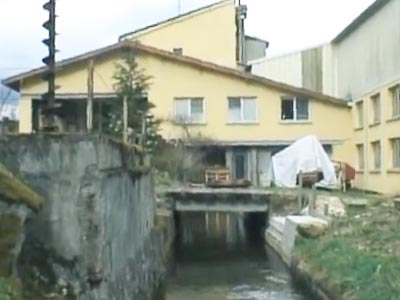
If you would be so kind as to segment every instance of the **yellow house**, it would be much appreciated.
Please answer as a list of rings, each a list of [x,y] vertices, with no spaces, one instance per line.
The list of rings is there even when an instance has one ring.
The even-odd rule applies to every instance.
[[[244,40],[236,29],[237,11],[233,1],[224,1],[207,8],[128,35],[116,44],[59,62],[57,66],[56,84],[61,87],[57,90],[56,100],[62,107],[64,127],[67,131],[85,132],[88,124],[88,80],[93,77],[94,89],[93,121],[96,129],[96,112],[104,105],[115,97],[113,86],[114,81],[115,65],[128,50],[134,52],[139,66],[153,77],[146,98],[154,104],[153,115],[167,121],[162,124],[162,135],[167,141],[183,138],[182,122],[192,136],[200,134],[210,141],[201,145],[212,153],[210,164],[223,164],[229,167],[235,179],[249,179],[254,185],[268,185],[267,172],[272,155],[303,136],[311,134],[317,135],[333,159],[350,162],[354,161],[354,151],[351,107],[343,100],[253,75],[238,68],[243,61],[243,54],[237,44]],[[46,69],[41,68],[6,79],[3,83],[21,93],[20,108],[20,131],[27,134],[39,129],[41,96],[46,90],[46,85],[41,78]],[[200,23],[204,25],[205,34],[200,32],[196,33],[200,40],[196,41],[186,31],[190,28],[197,31]],[[224,31],[210,30],[212,22],[228,24]],[[209,39],[223,42],[213,50],[209,45]]]
[[[355,184],[360,187],[383,193],[399,194],[400,190],[399,184],[400,176],[400,79],[384,85],[373,90],[354,102],[353,109],[354,122],[353,126],[355,133],[354,141],[357,152],[357,173]]]
[[[86,110],[88,67],[89,61],[94,60],[94,86],[97,103],[114,95],[112,78],[115,71],[115,62],[119,60],[124,51],[135,51],[138,63],[142,67],[153,77],[147,98],[156,105],[153,112],[157,117],[176,122],[165,122],[162,127],[162,134],[167,140],[183,138],[182,126],[175,125],[183,119],[193,136],[199,133],[213,141],[209,146],[215,147],[216,156],[222,156],[223,163],[231,167],[235,178],[247,178],[258,184],[267,184],[266,174],[271,155],[299,138],[309,134],[317,135],[335,160],[351,161],[352,121],[351,108],[342,100],[255,76],[245,72],[147,46],[134,42],[126,41],[58,63],[57,83],[60,87],[57,94],[57,99],[69,113],[66,117],[66,129],[84,131],[86,127]],[[20,109],[20,126],[21,132],[29,133],[38,128],[38,106],[40,102],[40,95],[47,89],[41,77],[45,69],[41,68],[9,79],[5,83],[21,92]]]
[[[235,20],[236,18],[236,8],[233,0],[225,0],[178,16],[123,35],[119,38],[120,41],[127,40],[138,41],[146,45],[160,49],[177,53],[215,63],[221,65],[236,68],[237,63],[236,50],[237,36]]]

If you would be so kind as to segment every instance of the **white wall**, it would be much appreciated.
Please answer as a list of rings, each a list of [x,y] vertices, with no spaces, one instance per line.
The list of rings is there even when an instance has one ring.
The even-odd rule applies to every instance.
[[[303,82],[302,77],[302,55],[300,51],[296,53],[287,55],[271,59],[267,59],[251,62],[252,68],[252,73],[256,75],[261,76],[280,82],[282,82],[299,87],[301,87]]]
[[[323,66],[323,93],[333,96],[346,99],[357,99],[377,88],[390,83],[400,77],[400,0],[392,0],[372,16],[371,16],[358,28],[342,40],[322,46],[323,52],[322,62]],[[253,62],[253,73],[265,77],[297,86],[302,86],[304,81],[301,72],[303,63],[300,51],[296,53],[272,59]]]
[[[322,80],[323,86],[323,93],[332,96],[337,97],[337,75],[336,58],[334,54],[333,44],[327,44],[321,47],[323,52],[322,57],[322,64],[323,76]]]
[[[251,62],[253,74],[281,82],[300,87],[304,87],[303,68],[303,52],[314,49],[322,48],[322,93],[332,96],[337,96],[337,88],[336,63],[334,49],[333,45],[329,43],[321,46],[278,57],[269,59],[258,60]]]
[[[400,0],[392,0],[366,21],[356,30],[343,40],[334,45],[334,50],[337,57],[338,96],[346,98],[350,97],[356,99],[378,87],[389,83],[400,76]]]

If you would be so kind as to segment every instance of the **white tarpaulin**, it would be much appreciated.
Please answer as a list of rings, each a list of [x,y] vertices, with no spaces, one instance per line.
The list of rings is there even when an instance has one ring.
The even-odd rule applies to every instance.
[[[292,188],[296,187],[296,182],[297,176],[300,172],[305,173],[319,171],[323,173],[323,179],[318,184],[318,186],[329,188],[337,188],[338,184],[335,172],[334,165],[327,154],[316,136],[311,135],[300,139],[288,147],[273,156],[269,171],[269,178],[276,186],[281,187]]]

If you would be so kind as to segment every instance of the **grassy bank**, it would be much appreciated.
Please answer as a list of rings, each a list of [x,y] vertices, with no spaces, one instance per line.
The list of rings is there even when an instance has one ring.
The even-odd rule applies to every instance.
[[[296,250],[298,256],[309,267],[311,272],[322,286],[332,291],[339,299],[350,300],[400,300],[400,211],[396,211],[389,200],[370,199],[371,205],[365,209],[349,210],[347,217],[337,220],[332,231],[326,236],[318,240],[308,240],[302,239],[298,244]]]

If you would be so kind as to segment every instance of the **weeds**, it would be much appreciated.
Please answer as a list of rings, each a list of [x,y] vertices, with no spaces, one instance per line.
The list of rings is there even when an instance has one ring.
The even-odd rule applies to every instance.
[[[363,211],[355,210],[350,210],[347,217],[337,221],[332,232],[319,240],[300,240],[296,250],[301,258],[309,264],[313,272],[317,274],[327,274],[329,281],[338,287],[345,300],[400,300],[400,294],[400,238],[400,232],[398,228],[400,217],[400,213],[394,210],[387,202],[375,202]]]

